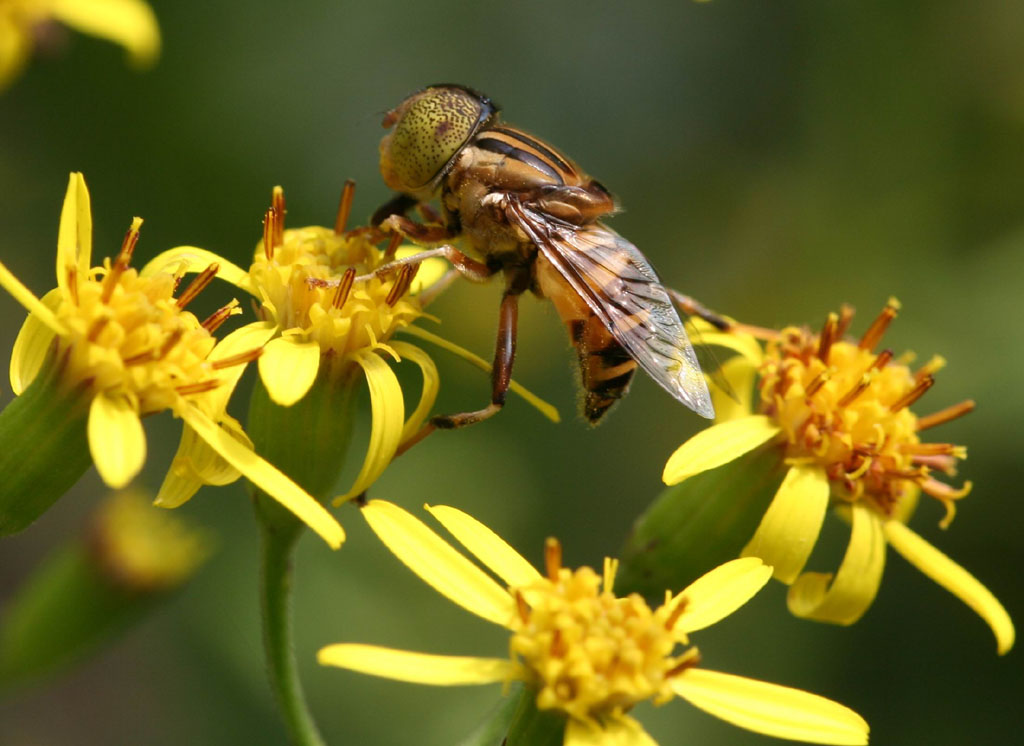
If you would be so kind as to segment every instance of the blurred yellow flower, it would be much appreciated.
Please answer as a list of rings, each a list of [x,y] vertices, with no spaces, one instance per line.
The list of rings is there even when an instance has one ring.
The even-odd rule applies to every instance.
[[[399,249],[395,242],[383,251],[374,245],[375,232],[365,229],[345,230],[352,190],[349,185],[343,195],[334,228],[312,226],[285,230],[285,203],[283,189],[276,187],[264,223],[264,234],[248,271],[222,262],[219,276],[255,297],[266,343],[259,361],[260,378],[271,400],[281,406],[292,406],[308,393],[319,376],[325,375],[342,385],[350,385],[354,375],[364,375],[369,388],[372,413],[370,443],[361,469],[349,491],[334,500],[338,504],[362,493],[382,474],[400,447],[414,438],[432,408],[440,384],[436,366],[428,354],[411,343],[392,339],[393,334],[425,316],[418,294],[441,278],[448,266],[442,259],[429,259],[417,265],[406,265],[382,277],[374,272],[391,259],[420,251],[414,247]],[[214,254],[187,245],[162,253],[142,271],[197,272],[214,260]],[[195,490],[201,481],[210,481],[210,474],[194,461],[190,464],[181,461],[161,490],[159,500],[170,504]],[[424,380],[418,403],[407,417],[403,392],[389,361],[410,360],[420,368]],[[465,352],[422,330],[415,333],[468,356]]]
[[[971,482],[957,488],[937,479],[935,474],[955,475],[957,462],[966,457],[966,447],[947,443],[923,443],[919,434],[973,410],[970,400],[921,418],[909,409],[934,383],[934,375],[945,363],[937,356],[913,372],[907,365],[910,355],[895,360],[891,351],[874,352],[900,305],[892,299],[858,342],[843,339],[854,313],[848,308],[830,315],[821,334],[790,326],[767,342],[763,353],[749,338],[740,346],[735,338],[709,330],[706,341],[742,350],[742,354],[730,360],[723,370],[739,391],[740,403],[721,401],[718,423],[685,442],[668,460],[662,477],[670,486],[706,470],[721,466],[766,443],[776,443],[788,468],[782,483],[743,555],[760,557],[774,568],[775,577],[791,586],[787,605],[796,616],[842,624],[853,624],[870,607],[880,585],[887,544],[974,609],[994,630],[1000,655],[1013,647],[1014,629],[1006,610],[982,584],[906,526],[922,492],[942,502],[947,512],[940,525],[946,527],[954,517],[956,501],[970,493]],[[850,543],[837,574],[802,572],[815,544],[829,504],[852,524]]]
[[[602,576],[586,566],[573,571],[561,566],[561,547],[554,538],[547,542],[545,574],[541,574],[495,533],[466,514],[445,505],[426,508],[482,564],[507,584],[505,589],[416,518],[391,503],[372,500],[361,509],[372,529],[394,554],[424,581],[468,611],[511,630],[510,659],[430,655],[360,644],[334,644],[319,651],[318,662],[399,680],[436,685],[480,684],[521,680],[536,693],[537,709],[558,711],[566,717],[564,743],[568,746],[614,743],[623,746],[651,746],[655,742],[629,713],[635,704],[648,699],[659,705],[677,696],[716,716],[741,727],[777,737],[834,744],[865,744],[869,727],[859,715],[838,703],[806,692],[701,668],[698,650],[690,646],[688,634],[712,625],[745,604],[769,579],[772,570],[755,557],[731,561],[708,573],[677,594],[666,593],[664,604],[652,610],[638,594],[617,598],[612,590],[618,561],[607,559]]]
[[[20,72],[32,51],[38,34],[50,23],[59,22],[79,31],[118,43],[125,48],[133,65],[148,65],[154,61],[160,50],[160,34],[156,18],[150,6],[142,0],[0,0],[0,90],[6,87]]]
[[[82,174],[72,172],[61,215],[56,262],[58,287],[39,299],[0,263],[0,284],[31,312],[14,344],[10,374],[14,392],[20,395],[43,372],[55,372],[63,391],[77,391],[89,401],[87,433],[91,457],[105,483],[122,488],[136,476],[146,460],[146,443],[140,417],[169,409],[197,437],[192,450],[215,453],[224,468],[245,474],[317,531],[335,548],[344,539],[340,527],[320,504],[254,453],[239,425],[224,409],[245,365],[260,356],[262,324],[243,327],[217,343],[211,333],[236,310],[234,300],[202,323],[185,308],[219,271],[215,254],[204,272],[175,297],[182,274],[163,272],[139,273],[130,266],[142,220],[135,218],[115,259],[105,259],[102,266],[92,267],[92,223],[89,194]]]

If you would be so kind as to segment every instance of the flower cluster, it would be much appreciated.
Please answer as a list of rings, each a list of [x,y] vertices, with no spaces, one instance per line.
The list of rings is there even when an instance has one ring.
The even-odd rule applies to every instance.
[[[760,557],[773,566],[775,577],[791,586],[787,604],[797,616],[843,624],[855,623],[871,605],[881,581],[887,544],[978,612],[993,629],[1000,654],[1012,648],[1015,630],[1004,608],[977,580],[907,527],[922,492],[941,501],[946,509],[943,527],[953,519],[956,501],[970,493],[970,481],[958,489],[936,478],[936,473],[952,476],[967,449],[951,443],[922,441],[921,433],[973,410],[970,400],[920,418],[910,409],[934,383],[934,375],[945,362],[936,356],[914,371],[890,350],[875,351],[899,307],[893,299],[857,341],[844,339],[853,316],[851,308],[830,316],[819,335],[804,328],[788,327],[769,339],[763,351],[750,339],[741,342],[711,331],[706,339],[743,351],[727,363],[727,371],[740,393],[740,404],[722,401],[718,408],[720,422],[682,445],[669,459],[664,470],[664,482],[675,485],[692,476],[722,466],[767,443],[785,465],[785,478],[743,555]],[[831,504],[852,524],[850,544],[837,574],[803,572]]]
[[[573,571],[562,566],[560,543],[553,539],[547,541],[543,575],[491,530],[466,514],[448,506],[427,506],[427,510],[482,564],[508,585],[504,588],[409,513],[390,503],[372,500],[361,509],[372,529],[394,554],[424,581],[468,611],[511,630],[511,659],[455,657],[422,654],[362,644],[340,643],[323,648],[318,657],[321,663],[400,680],[437,685],[480,684],[523,680],[535,695],[537,709],[556,711],[565,717],[564,743],[569,746],[599,743],[648,746],[654,742],[628,711],[645,699],[660,705],[676,696],[738,726],[777,737],[840,744],[867,744],[868,725],[855,712],[830,700],[801,691],[704,669],[697,648],[690,646],[689,634],[711,625],[740,608],[769,580],[772,570],[756,558],[739,559],[715,569],[675,595],[666,592],[664,604],[653,610],[637,594],[619,598],[613,593],[617,561],[606,559],[602,576],[586,566]]]

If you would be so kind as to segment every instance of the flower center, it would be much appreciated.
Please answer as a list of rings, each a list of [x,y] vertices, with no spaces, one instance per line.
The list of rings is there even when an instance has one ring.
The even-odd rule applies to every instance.
[[[383,278],[373,277],[356,281],[355,277],[368,275],[392,258],[398,242],[394,239],[387,250],[379,250],[372,241],[376,233],[361,228],[345,233],[344,224],[351,198],[351,188],[347,184],[335,229],[315,226],[284,230],[284,192],[278,187],[274,190],[273,205],[266,213],[263,240],[257,248],[249,275],[262,298],[261,314],[284,329],[296,329],[308,339],[317,342],[323,350],[342,355],[373,347],[387,340],[396,329],[405,326],[423,315],[418,300],[407,296],[418,265],[403,267]]]
[[[141,222],[137,218],[128,232],[118,257],[90,270],[88,277],[78,277],[71,267],[55,314],[67,330],[59,343],[62,354],[66,355],[65,379],[72,383],[89,380],[94,390],[121,393],[136,403],[140,415],[175,407],[181,396],[210,390],[218,385],[216,370],[245,360],[211,363],[206,360],[215,343],[212,333],[231,313],[235,304],[229,304],[201,323],[184,308],[215,275],[217,267],[213,266],[200,275],[175,299],[179,279],[165,272],[143,277],[129,266]],[[246,357],[253,360],[258,350]]]
[[[637,593],[619,599],[596,572],[587,566],[573,571],[560,567],[560,550],[556,540],[548,540],[548,576],[526,587],[515,589],[520,612],[512,624],[511,653],[533,672],[538,688],[537,706],[541,709],[559,709],[580,720],[601,720],[604,716],[624,712],[641,700],[652,699],[659,705],[672,697],[668,679],[696,658],[695,648],[676,657],[671,655],[679,640],[670,630],[676,618],[665,606],[653,611]]]
[[[945,524],[953,518],[953,501],[969,493],[970,483],[958,490],[931,477],[933,468],[953,476],[957,460],[966,458],[966,448],[946,443],[922,443],[918,433],[928,427],[942,423],[973,409],[973,402],[967,402],[926,418],[919,418],[908,408],[934,384],[934,374],[945,362],[937,356],[916,371],[893,359],[892,351],[873,352],[899,307],[893,298],[858,343],[841,340],[853,316],[851,308],[830,316],[820,336],[799,328],[785,328],[777,340],[768,341],[761,370],[760,389],[761,410],[776,420],[787,436],[789,458],[820,463],[836,487],[833,494],[850,502],[866,498],[887,517],[911,510],[921,489],[943,502],[947,510]]]

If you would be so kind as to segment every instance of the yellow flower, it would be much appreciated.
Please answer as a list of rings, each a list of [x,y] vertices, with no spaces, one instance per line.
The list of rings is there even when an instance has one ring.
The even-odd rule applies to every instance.
[[[1006,610],[982,584],[906,526],[922,492],[942,502],[947,512],[940,525],[946,527],[954,516],[956,501],[970,493],[970,481],[958,489],[936,478],[936,473],[954,476],[957,462],[966,457],[966,448],[955,444],[922,442],[920,433],[969,412],[974,406],[970,400],[921,418],[909,409],[934,383],[934,374],[945,362],[937,356],[913,372],[906,363],[912,356],[894,359],[891,351],[874,352],[899,307],[894,298],[857,342],[843,339],[853,315],[851,308],[830,316],[821,334],[790,326],[766,343],[763,355],[750,338],[742,342],[743,354],[728,361],[725,371],[738,387],[742,404],[721,402],[719,423],[688,440],[667,461],[663,479],[670,485],[729,462],[765,443],[775,443],[787,467],[784,480],[742,555],[759,557],[774,567],[774,576],[790,586],[787,605],[796,616],[841,624],[855,623],[871,604],[880,585],[887,543],[925,574],[966,602],[994,630],[1000,655],[1013,647],[1014,629]],[[838,573],[803,572],[830,504],[852,525],[850,542]],[[737,341],[711,331],[705,341],[738,347]],[[751,402],[756,377],[758,401]]]
[[[770,579],[771,569],[755,558],[734,560],[711,571],[678,594],[666,593],[664,604],[652,610],[638,594],[620,598],[612,593],[617,561],[606,559],[603,576],[586,567],[572,571],[561,566],[561,546],[552,538],[546,543],[546,570],[543,575],[491,530],[453,507],[437,506],[426,508],[477,560],[507,584],[505,589],[413,516],[391,503],[371,500],[362,510],[371,527],[394,554],[423,580],[464,609],[511,631],[510,659],[430,655],[359,644],[334,644],[319,651],[318,662],[399,680],[436,685],[482,684],[522,679],[536,694],[537,707],[566,715],[564,742],[568,746],[614,743],[623,746],[650,746],[655,742],[628,713],[635,704],[648,699],[660,705],[677,695],[708,712],[741,727],[781,738],[839,744],[867,744],[868,726],[857,713],[828,699],[798,690],[704,669],[697,648],[690,647],[689,633],[708,627],[742,606]]]
[[[31,312],[15,343],[11,364],[11,386],[20,396],[40,374],[55,372],[61,391],[77,392],[88,401],[87,444],[102,479],[112,487],[123,487],[135,477],[145,461],[146,445],[140,417],[166,410],[183,419],[190,432],[198,435],[192,449],[216,454],[223,468],[245,474],[312,527],[335,548],[344,538],[340,527],[315,500],[253,452],[238,423],[225,412],[226,403],[246,363],[258,358],[262,337],[262,324],[241,328],[217,343],[211,332],[236,310],[234,300],[202,323],[184,308],[217,273],[217,256],[200,276],[175,297],[181,275],[167,272],[138,273],[130,265],[142,219],[135,218],[117,257],[92,268],[92,225],[89,194],[82,174],[72,173],[62,211],[57,246],[57,288],[38,299],[0,263],[0,284]]]
[[[385,251],[374,246],[375,231],[365,229],[345,230],[352,191],[347,185],[333,228],[314,226],[291,229],[284,228],[285,208],[283,189],[276,187],[264,223],[264,233],[248,271],[221,262],[220,276],[256,298],[267,342],[259,361],[260,378],[272,402],[287,408],[305,397],[319,376],[327,376],[339,385],[349,385],[355,374],[365,376],[370,392],[372,419],[369,449],[353,485],[335,504],[361,494],[381,475],[401,445],[409,442],[419,430],[434,403],[439,385],[438,371],[432,359],[418,346],[391,338],[396,331],[404,330],[473,357],[429,333],[409,326],[424,315],[418,293],[442,277],[447,264],[438,258],[402,268],[382,278],[372,273],[394,257],[419,251],[414,248],[400,250],[394,241]],[[166,251],[151,262],[143,272],[159,270],[198,271],[213,261],[210,253],[190,246]],[[418,365],[424,378],[418,404],[407,417],[404,395],[389,361],[408,360]],[[207,476],[202,466],[181,464],[180,479],[174,478],[162,488],[159,500],[170,501],[192,490]]]
[[[141,0],[0,0],[0,91],[20,72],[32,50],[37,32],[47,23],[60,22],[85,33],[108,39],[123,46],[134,64],[145,65],[152,63],[160,50],[160,35],[156,18],[150,6]]]

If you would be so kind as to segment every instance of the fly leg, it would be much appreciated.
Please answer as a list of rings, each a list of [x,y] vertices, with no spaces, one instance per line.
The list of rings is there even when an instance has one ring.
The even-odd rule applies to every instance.
[[[524,273],[515,277],[505,292],[501,303],[495,353],[491,374],[492,380],[491,404],[481,409],[453,415],[431,417],[430,426],[443,429],[454,429],[477,423],[493,416],[503,408],[510,384],[516,349],[518,310],[519,297],[527,288],[528,275]]]
[[[421,441],[437,429],[454,429],[477,423],[491,417],[503,408],[510,384],[516,348],[519,297],[529,286],[529,274],[524,272],[513,278],[503,296],[500,309],[499,324],[494,361],[492,365],[492,390],[491,403],[482,409],[453,415],[434,416],[414,435],[400,445],[394,456],[399,456]]]
[[[456,272],[474,282],[483,282],[493,275],[496,269],[474,259],[450,245],[445,245],[437,248],[430,249],[399,259],[394,260],[382,265],[372,272],[355,277],[353,281],[365,281],[375,277],[381,277],[408,265],[416,265],[429,258],[442,257],[452,264]],[[322,279],[310,278],[306,281],[311,286],[328,288],[338,286],[343,278]]]
[[[672,301],[683,313],[700,318],[720,331],[728,333],[747,333],[759,339],[774,339],[779,335],[775,330],[744,324],[725,317],[711,310],[695,299],[670,288],[665,288]]]

